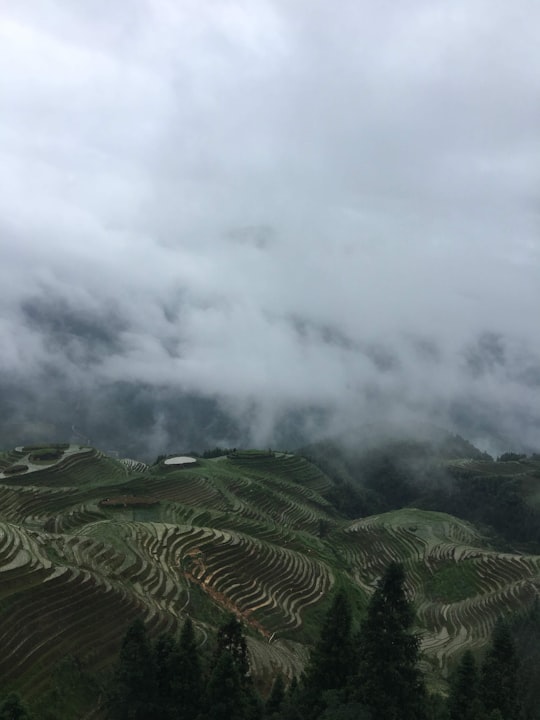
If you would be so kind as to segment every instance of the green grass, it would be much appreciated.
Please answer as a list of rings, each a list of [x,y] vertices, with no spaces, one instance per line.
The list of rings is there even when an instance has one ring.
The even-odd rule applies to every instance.
[[[451,603],[461,601],[474,596],[477,594],[477,578],[473,560],[469,560],[458,563],[448,563],[437,569],[434,573],[426,582],[424,586],[425,595],[430,599],[437,602]]]
[[[248,450],[238,450],[229,454],[227,457],[231,460],[237,461],[248,460],[252,460],[269,459],[275,457],[274,453],[270,450],[264,450],[250,449]]]
[[[55,443],[53,444],[37,444],[25,446],[21,449],[26,453],[37,452],[54,452],[61,451],[65,450],[69,448],[69,443]]]
[[[335,583],[330,592],[326,593],[324,599],[317,604],[308,606],[302,613],[302,626],[291,633],[295,641],[311,645],[314,638],[317,638],[326,615],[338,591],[343,590],[348,598],[353,614],[353,631],[358,631],[360,623],[365,614],[369,599],[365,592],[350,583],[350,579],[343,573],[336,573]]]
[[[96,707],[99,697],[103,696],[105,687],[97,674],[89,672],[80,661],[72,656],[67,656],[53,667],[51,672],[52,678],[51,688],[39,702],[32,707],[33,715],[36,719],[53,717],[57,720],[71,720],[76,717],[84,717]]]

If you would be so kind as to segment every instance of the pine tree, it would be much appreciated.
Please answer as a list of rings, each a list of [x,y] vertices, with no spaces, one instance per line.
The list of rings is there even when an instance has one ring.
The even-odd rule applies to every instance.
[[[352,693],[353,698],[367,706],[372,715],[372,720],[424,720],[426,709],[426,694],[422,675],[417,666],[419,655],[419,641],[411,632],[414,616],[412,607],[406,597],[404,588],[405,576],[403,567],[396,563],[391,563],[381,579],[370,601],[366,618],[362,624],[359,640],[359,670],[356,687]]]
[[[220,720],[230,717],[234,720],[258,720],[262,713],[262,704],[254,689],[250,673],[247,645],[240,622],[232,614],[230,619],[219,629],[213,669],[207,687],[208,716],[209,720]]]
[[[31,717],[27,710],[16,693],[10,693],[0,704],[0,720],[31,720]]]
[[[173,687],[176,677],[179,653],[178,646],[171,634],[167,633],[159,637],[154,649],[154,663],[156,675],[156,688],[157,698],[156,702],[161,716],[164,720],[174,720],[176,717],[176,710],[175,701],[173,697]]]
[[[173,703],[177,710],[174,718],[192,718],[196,717],[200,709],[202,693],[202,673],[193,624],[190,618],[186,618],[179,641],[174,677],[171,683]]]
[[[265,713],[267,716],[271,716],[277,713],[280,709],[285,698],[285,683],[282,675],[279,672],[273,683],[271,691],[265,705]]]
[[[297,678],[294,676],[285,694],[284,700],[281,705],[280,716],[281,720],[304,720],[301,710],[302,698],[301,690]]]
[[[218,631],[216,655],[216,660],[225,649],[230,653],[236,668],[243,683],[247,681],[250,675],[247,645],[243,633],[241,624],[235,616],[231,615],[229,619]]]
[[[349,677],[354,671],[354,662],[355,658],[351,634],[352,614],[349,602],[344,592],[340,591],[336,595],[323,624],[319,640],[312,653],[306,675],[306,685],[313,689],[318,689],[322,691],[340,689],[346,686]]]
[[[486,654],[482,665],[481,682],[481,696],[488,715],[492,715],[495,711],[499,711],[503,720],[514,720],[520,716],[520,704],[518,694],[518,662],[514,642],[508,624],[500,619],[496,624],[493,631],[491,645]]]
[[[510,629],[515,643],[517,655],[519,659],[518,690],[522,713],[524,720],[540,720],[540,603],[537,598],[528,609],[515,615],[511,620]]]
[[[479,675],[475,660],[470,650],[468,650],[462,655],[451,682],[450,692],[448,700],[448,707],[451,720],[478,720],[482,714],[482,705],[480,697]]]
[[[137,619],[127,630],[122,646],[118,665],[115,675],[115,683],[112,695],[112,708],[113,716],[119,720],[145,720],[153,714],[155,708],[156,692],[155,670],[150,645],[148,641],[144,624],[141,619]]]
[[[224,650],[218,657],[212,672],[206,689],[207,715],[208,720],[244,720],[246,716],[246,704],[240,674],[232,654],[228,650]]]
[[[323,623],[319,640],[312,652],[303,685],[304,711],[309,717],[318,717],[326,706],[324,695],[333,691],[333,702],[338,702],[336,691],[342,691],[347,685],[349,679],[355,670],[355,656],[351,634],[352,614],[349,602],[344,592],[340,591],[336,595]]]

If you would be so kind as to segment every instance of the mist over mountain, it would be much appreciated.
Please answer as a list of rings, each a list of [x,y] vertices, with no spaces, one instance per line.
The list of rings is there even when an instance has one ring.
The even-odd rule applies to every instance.
[[[4,3],[0,9],[1,118],[0,123],[0,329],[0,436],[5,447],[17,442],[84,437],[103,448],[146,455],[215,444],[296,447],[329,435],[351,441],[367,427],[393,433],[429,426],[458,432],[491,453],[540,448],[540,339],[534,324],[540,306],[538,200],[540,173],[537,76],[540,58],[536,36],[540,10],[533,0],[506,3],[483,0],[405,4],[343,2],[337,10],[322,2],[194,3],[138,0],[128,15],[121,6],[41,0],[30,5]]]

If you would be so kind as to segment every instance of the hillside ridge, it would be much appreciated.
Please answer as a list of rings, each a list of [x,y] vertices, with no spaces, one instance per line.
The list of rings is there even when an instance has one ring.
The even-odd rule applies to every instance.
[[[336,483],[318,467],[300,455],[267,451],[238,452],[210,459],[195,458],[196,463],[180,468],[162,461],[152,466],[132,460],[117,460],[81,445],[17,448],[0,456],[0,630],[4,651],[0,663],[0,674],[9,686],[35,702],[49,689],[51,667],[69,655],[93,672],[110,670],[126,628],[137,617],[142,617],[152,638],[165,631],[176,632],[188,614],[194,620],[197,636],[202,646],[230,611],[245,623],[254,676],[265,688],[278,670],[290,679],[301,672],[335,590],[342,587],[353,602],[357,624],[370,595],[389,562],[398,560],[406,569],[408,593],[415,603],[425,665],[434,684],[443,680],[459,651],[484,647],[499,615],[529,605],[540,592],[540,555],[494,549],[488,536],[469,522],[446,513],[410,507],[349,519],[330,502]]]

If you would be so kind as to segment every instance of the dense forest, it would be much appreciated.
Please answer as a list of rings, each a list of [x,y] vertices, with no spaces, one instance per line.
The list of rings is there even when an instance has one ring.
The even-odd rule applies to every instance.
[[[336,484],[328,496],[340,512],[352,518],[371,515],[409,506],[424,509],[444,512],[461,518],[481,527],[492,536],[494,542],[504,541],[510,546],[534,552],[540,552],[540,508],[527,501],[523,478],[535,484],[540,475],[539,455],[535,454],[529,456],[511,452],[503,453],[495,460],[460,437],[448,435],[440,444],[425,442],[390,442],[370,449],[351,450],[332,442],[320,443],[303,448],[302,453],[329,475]],[[452,464],[452,458],[468,458],[466,463]]]

